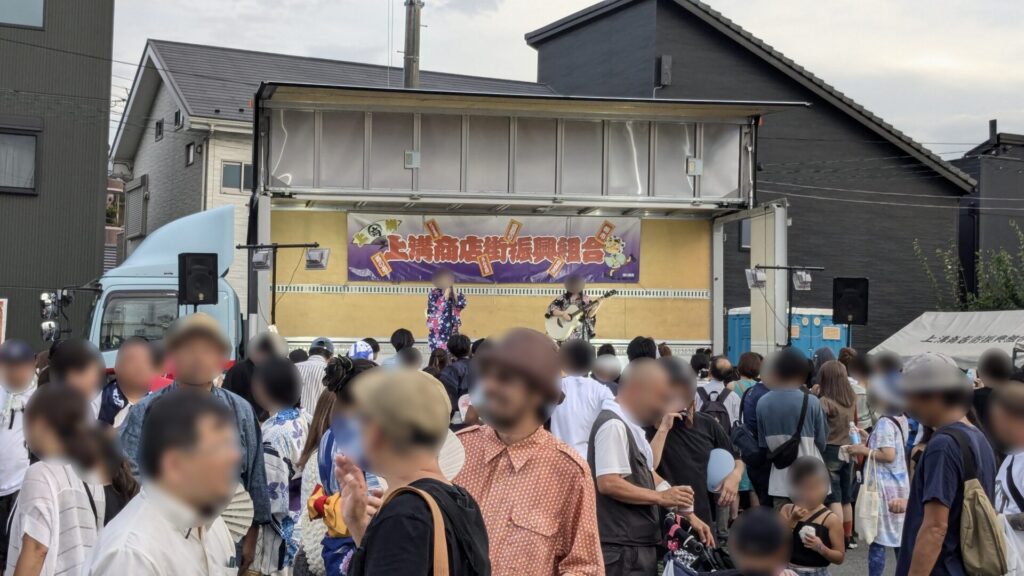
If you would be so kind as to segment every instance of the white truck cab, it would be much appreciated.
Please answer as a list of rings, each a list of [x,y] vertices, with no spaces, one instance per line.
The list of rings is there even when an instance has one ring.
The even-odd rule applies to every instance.
[[[218,302],[214,305],[199,306],[197,310],[209,314],[218,320],[232,345],[232,360],[237,354],[242,333],[240,308],[237,294],[224,278],[234,260],[234,206],[228,206],[180,218],[160,228],[145,239],[120,266],[107,272],[95,284],[97,293],[85,336],[99,348],[108,367],[113,367],[117,351],[123,341],[134,336],[141,336],[152,341],[161,340],[167,328],[178,318],[193,313],[193,307],[178,305],[178,255],[182,253],[199,252],[218,254]]]

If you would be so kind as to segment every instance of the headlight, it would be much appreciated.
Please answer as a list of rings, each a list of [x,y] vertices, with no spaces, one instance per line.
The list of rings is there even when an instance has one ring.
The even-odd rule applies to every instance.
[[[47,342],[53,342],[58,339],[60,332],[59,325],[54,320],[49,320],[41,323],[40,327],[42,339]]]

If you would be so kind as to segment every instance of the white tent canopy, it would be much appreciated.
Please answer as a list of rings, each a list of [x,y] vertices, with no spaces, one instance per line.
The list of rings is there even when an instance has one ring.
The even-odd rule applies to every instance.
[[[869,352],[873,355],[882,352],[894,352],[905,360],[924,352],[943,353],[953,358],[962,369],[974,368],[982,353],[991,348],[1000,348],[1012,355],[1015,342],[1024,342],[1024,310],[1008,311],[962,312],[926,312]]]

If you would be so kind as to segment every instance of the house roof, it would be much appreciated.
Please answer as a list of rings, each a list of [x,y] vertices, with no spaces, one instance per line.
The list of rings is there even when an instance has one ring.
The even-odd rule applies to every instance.
[[[370,87],[402,86],[403,69],[386,66],[159,40],[149,40],[134,82],[129,100],[112,149],[112,159],[131,159],[139,139],[148,125],[151,105],[161,81],[170,87],[189,117],[252,123],[251,100],[262,82],[270,81],[333,84]],[[426,71],[420,73],[422,89],[456,92],[479,92],[530,95],[550,95],[554,92],[547,86],[539,83]]]
[[[940,157],[797,63],[705,3],[698,0],[667,0],[675,3],[715,29],[729,37],[817,95],[843,111],[880,136],[934,170],[968,193],[978,183],[966,173]],[[641,0],[605,0],[525,35],[527,43],[535,47],[550,39],[595,19],[602,17]]]
[[[976,146],[964,154],[965,159],[978,156],[991,154],[1005,147],[1013,147],[1024,146],[1024,134],[1004,133],[1000,132],[995,134],[994,136]]]

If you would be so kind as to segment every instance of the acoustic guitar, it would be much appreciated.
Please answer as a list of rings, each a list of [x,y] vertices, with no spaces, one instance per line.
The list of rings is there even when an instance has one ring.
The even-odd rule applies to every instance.
[[[559,342],[565,341],[582,322],[586,314],[604,300],[614,296],[619,292],[616,290],[610,290],[598,298],[592,300],[587,304],[580,306],[573,304],[563,311],[572,316],[568,321],[559,316],[552,315],[545,320],[547,334],[555,340]]]

